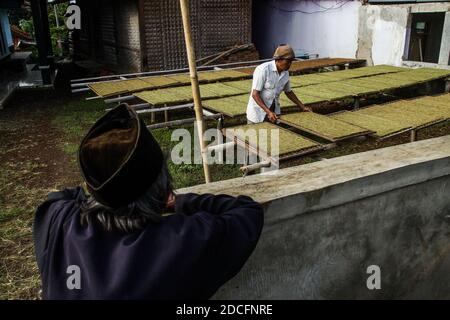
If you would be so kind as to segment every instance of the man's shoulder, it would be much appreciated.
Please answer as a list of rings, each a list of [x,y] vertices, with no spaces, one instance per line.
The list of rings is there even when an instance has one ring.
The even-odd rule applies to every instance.
[[[269,62],[265,62],[259,65],[255,68],[255,72],[261,72],[269,69],[271,65],[272,61],[267,61]]]
[[[38,220],[42,219],[42,216],[47,215],[56,210],[62,208],[60,207],[65,207],[65,204],[69,204],[73,202],[81,203],[86,199],[86,195],[81,187],[74,188],[69,188],[59,191],[49,193],[46,200],[38,207],[36,211],[36,215],[35,219]]]
[[[83,189],[80,187],[76,187],[72,188],[68,188],[58,191],[51,192],[48,194],[46,202],[53,202],[61,200],[83,200],[87,197],[86,196]]]
[[[50,235],[52,231],[50,230],[57,230],[64,222],[69,217],[78,210],[79,206],[74,204],[83,202],[86,197],[82,188],[78,186],[77,188],[65,189],[64,190],[50,193],[45,201],[37,208],[34,219],[33,228],[33,232],[36,255],[38,259],[38,263],[41,263],[40,258],[47,248]]]
[[[53,192],[49,193],[46,200],[37,208],[34,221],[34,231],[38,231],[38,229],[44,227],[44,226],[53,224],[61,212],[67,212],[72,210],[65,210],[65,208],[71,208],[75,206],[71,205],[75,203],[81,204],[86,198],[86,195],[81,187],[77,187],[75,188],[65,189],[61,191]]]

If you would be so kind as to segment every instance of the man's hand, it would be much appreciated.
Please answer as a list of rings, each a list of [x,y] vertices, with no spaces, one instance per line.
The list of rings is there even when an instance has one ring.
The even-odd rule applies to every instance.
[[[174,211],[175,209],[175,195],[173,193],[169,193],[171,194],[168,196],[166,207],[166,211]]]
[[[267,113],[267,117],[270,122],[275,123],[277,121],[278,117],[275,113],[270,111],[271,112]]]
[[[312,110],[311,108],[306,106],[301,102],[293,91],[287,91],[289,92],[285,92],[286,96],[294,103],[299,107],[301,111],[310,112],[312,112]]]

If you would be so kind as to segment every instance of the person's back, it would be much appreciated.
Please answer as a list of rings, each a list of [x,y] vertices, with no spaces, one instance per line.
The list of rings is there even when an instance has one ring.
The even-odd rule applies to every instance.
[[[121,170],[127,170],[127,178],[120,178],[116,182],[108,173],[104,177],[111,185],[100,182],[86,166],[88,156],[82,154],[88,152],[82,143],[79,162],[90,192],[93,196],[88,197],[80,187],[50,194],[49,199],[38,208],[35,219],[34,230],[36,256],[41,274],[44,299],[207,299],[240,270],[254,249],[263,227],[263,211],[261,206],[248,197],[242,196],[182,194],[167,202],[173,196],[166,166],[162,161],[158,174],[154,176],[149,186],[141,185],[145,192],[131,202],[132,193],[120,193],[126,181],[135,181],[143,173],[124,168],[122,161]],[[149,155],[153,160],[157,157],[158,149],[154,146]],[[122,152],[127,160],[133,162],[126,148]],[[97,132],[83,142],[103,135]],[[100,148],[103,152],[111,148],[109,144]],[[94,127],[102,127],[104,123],[100,120]],[[173,213],[161,215],[165,210]],[[133,112],[125,105],[127,112]],[[102,190],[106,185],[108,193]],[[141,148],[134,146],[135,152]],[[111,170],[117,174],[120,170]],[[95,187],[95,181],[101,188]]]

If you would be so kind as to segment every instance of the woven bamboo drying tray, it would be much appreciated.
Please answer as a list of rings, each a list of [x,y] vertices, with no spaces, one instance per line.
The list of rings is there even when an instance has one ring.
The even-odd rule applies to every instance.
[[[155,87],[162,87],[175,85],[179,85],[179,82],[175,80],[165,76],[153,76],[151,77],[141,77],[140,79],[148,83],[149,83],[149,88]]]
[[[89,84],[89,87],[98,95],[102,97],[106,97],[117,94],[129,92],[135,90],[140,90],[148,87],[148,83],[142,80],[138,79],[129,79],[131,80],[126,80],[110,82],[104,82]]]
[[[89,84],[89,87],[98,95],[102,97],[107,97],[124,93],[130,92],[130,93],[144,89],[148,89],[149,90],[171,86],[188,85],[190,84],[190,75],[186,73],[181,74],[177,74],[162,76],[141,77],[133,79],[103,82]],[[232,70],[218,70],[216,71],[207,71],[198,73],[199,81],[202,83],[206,83],[212,81],[216,81],[232,79],[241,79],[249,77],[244,73]]]
[[[166,88],[157,90],[138,92],[133,95],[153,105],[157,105],[166,104],[170,105],[192,101],[192,90],[190,86],[180,86],[182,87]],[[202,99],[215,99],[217,98],[243,94],[246,90],[231,87],[221,83],[212,83],[210,84],[206,84],[200,85],[200,91]]]
[[[409,110],[403,106],[403,102],[397,102],[365,108],[357,111],[354,113],[379,117],[399,124],[403,126],[416,127],[435,122],[435,121],[442,120],[442,118],[435,115],[424,112],[420,112]]]
[[[437,102],[432,100],[424,103],[423,98],[417,98],[419,99],[407,100],[401,100],[394,103],[388,104],[400,111],[403,111],[407,113],[411,113],[417,118],[421,119],[423,114],[423,122],[425,122],[427,117],[433,118],[436,120],[444,120],[450,117],[450,106],[446,107],[442,106]]]
[[[351,94],[346,94],[341,92],[333,91],[327,88],[326,84],[321,84],[317,85],[309,86],[305,87],[295,88],[293,90],[297,95],[298,96],[306,95],[307,96],[313,96],[319,98],[323,101],[330,101],[343,99],[347,97],[351,96]]]
[[[330,116],[331,118],[346,122],[366,129],[372,131],[378,137],[383,137],[407,130],[411,129],[412,127],[404,125],[400,123],[391,121],[386,119],[370,115],[362,114],[355,112],[344,111]]]
[[[249,99],[249,95],[247,94],[245,95],[241,95],[224,98],[207,100],[203,102],[203,107],[211,110],[225,115],[229,117],[234,117],[246,114],[246,110]]]
[[[279,158],[288,157],[295,155],[299,155],[316,151],[322,150],[323,146],[319,143],[311,140],[268,122],[262,122],[262,123],[224,128],[222,133],[230,139],[234,138],[237,143],[254,153],[257,153],[264,158],[267,158],[271,156],[270,152],[272,147],[271,140],[273,130],[277,130],[279,139]],[[249,139],[249,135],[253,132],[247,130],[254,130],[256,141]],[[267,141],[260,140],[260,137],[264,137],[266,132],[267,136]]]
[[[301,130],[333,142],[370,134],[371,132],[366,129],[344,122],[326,116],[311,112],[299,112],[291,114],[282,115],[280,119],[281,122]]]
[[[235,88],[243,90],[246,92],[250,93],[251,92],[252,84],[252,80],[243,80],[241,81],[233,81],[225,82],[222,84]]]
[[[229,117],[235,117],[245,115],[249,99],[249,93],[246,94],[238,95],[217,99],[212,99],[206,100],[202,102],[204,107],[211,110],[225,115]],[[296,106],[292,101],[287,98],[283,93],[279,98],[280,106],[281,110],[291,109]],[[309,96],[303,94],[298,96],[304,104],[309,104],[324,100],[323,99]]]

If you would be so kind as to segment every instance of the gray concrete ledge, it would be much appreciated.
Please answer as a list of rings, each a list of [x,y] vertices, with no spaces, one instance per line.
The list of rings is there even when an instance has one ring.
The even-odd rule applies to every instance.
[[[450,175],[450,135],[401,145],[374,150],[326,160],[300,166],[283,169],[268,173],[195,186],[178,190],[179,193],[189,192],[237,195],[242,194],[250,196],[264,205],[266,212],[266,225],[270,224],[302,214],[337,206],[426,181],[443,176]]]
[[[244,194],[251,196],[265,206],[265,224],[261,237],[255,250],[240,272],[215,294],[214,299],[450,299],[450,189],[450,135],[437,138],[360,153],[258,175],[218,182],[179,190],[181,192]],[[371,290],[367,285],[369,278],[367,268],[371,266],[377,266],[381,269],[379,289]]]

